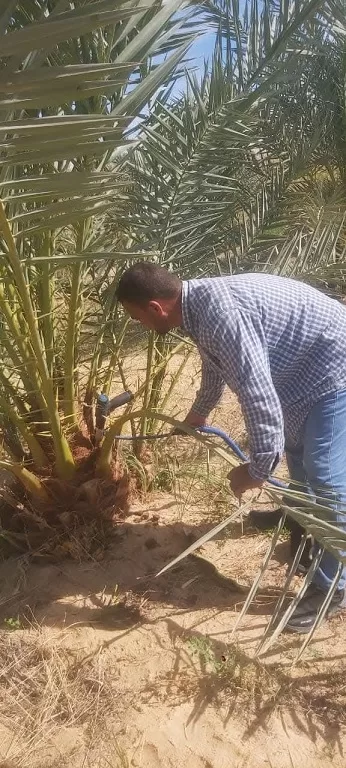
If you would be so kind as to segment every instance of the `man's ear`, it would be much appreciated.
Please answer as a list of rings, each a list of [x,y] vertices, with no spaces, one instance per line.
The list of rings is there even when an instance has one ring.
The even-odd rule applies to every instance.
[[[160,302],[152,300],[148,303],[148,307],[151,312],[161,317],[165,312],[163,308],[160,303]]]

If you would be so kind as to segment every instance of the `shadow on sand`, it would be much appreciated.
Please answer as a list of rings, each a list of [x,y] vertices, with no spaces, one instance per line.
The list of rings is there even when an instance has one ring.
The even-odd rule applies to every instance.
[[[113,632],[103,643],[103,647],[117,642],[118,637],[141,626],[154,634],[159,623],[165,621],[172,642],[179,638],[190,645],[193,662],[185,687],[180,685],[180,697],[185,695],[194,702],[190,720],[194,722],[211,702],[226,704],[227,720],[236,711],[246,709],[245,737],[266,726],[273,711],[289,713],[299,729],[308,733],[312,741],[319,735],[332,747],[341,751],[339,733],[346,720],[345,672],[341,657],[334,656],[333,670],[305,664],[301,675],[298,668],[293,676],[287,666],[278,663],[279,646],[268,653],[264,663],[253,660],[247,651],[248,639],[246,631],[240,627],[236,642],[228,644],[217,638],[217,632],[204,634],[194,628],[184,629],[179,622],[179,615],[213,609],[213,615],[228,612],[231,626],[247,595],[219,582],[203,569],[197,560],[189,558],[156,580],[155,574],[186,547],[191,537],[197,538],[211,528],[209,523],[197,527],[179,522],[135,521],[133,517],[116,530],[107,555],[101,562],[91,561],[80,563],[68,561],[58,564],[28,564],[23,558],[3,563],[0,569],[2,588],[0,599],[0,621],[11,616],[19,616],[22,622],[35,620],[41,625],[58,627],[89,626]],[[261,594],[252,606],[248,615],[263,616],[263,622],[256,618],[256,631],[259,636],[275,603],[275,598]],[[149,697],[155,695],[155,685],[164,686],[168,700],[175,704],[171,676],[159,678],[146,693]],[[301,639],[291,635],[281,639],[283,652],[289,654],[300,646]],[[179,654],[183,651],[173,643],[177,656],[173,676],[180,674]],[[279,545],[277,556],[280,562],[286,557],[287,549],[285,542]],[[316,638],[314,648],[320,641]]]

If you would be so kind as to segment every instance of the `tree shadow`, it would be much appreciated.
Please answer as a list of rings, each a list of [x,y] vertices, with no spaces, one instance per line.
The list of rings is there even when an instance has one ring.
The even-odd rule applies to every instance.
[[[155,514],[154,520],[142,522],[125,522],[116,529],[108,552],[101,562],[89,560],[79,563],[67,560],[61,563],[29,564],[24,558],[8,560],[0,566],[0,579],[3,584],[0,600],[0,622],[7,617],[24,613],[37,617],[43,624],[66,627],[72,624],[107,623],[107,616],[110,629],[121,624],[121,614],[125,623],[130,621],[131,614],[138,619],[136,611],[143,602],[161,604],[179,609],[192,609],[217,608],[237,612],[241,609],[247,594],[247,585],[240,584],[228,574],[221,577],[212,564],[190,555],[159,578],[155,578],[160,569],[185,549],[191,542],[210,530],[211,524],[205,523],[195,526],[176,522],[158,526]],[[269,615],[273,607],[279,590],[262,588],[249,610],[250,614]],[[127,596],[127,605],[120,597]]]
[[[243,738],[249,738],[259,728],[266,728],[274,712],[289,713],[292,721],[314,741],[319,736],[341,753],[340,728],[346,721],[344,671],[312,669],[293,676],[271,656],[294,651],[301,645],[301,637],[285,636],[266,656],[265,663],[253,659],[246,646],[254,642],[246,627],[237,632],[237,643],[227,643],[217,637],[218,631],[204,634],[195,628],[203,621],[199,618],[204,609],[215,609],[213,616],[227,612],[231,626],[244,603],[246,592],[237,590],[234,580],[220,580],[196,558],[187,558],[157,579],[156,572],[185,549],[190,542],[210,530],[212,524],[186,525],[181,522],[158,523],[158,515],[153,514],[150,520],[127,520],[116,529],[106,556],[101,562],[95,561],[33,564],[22,558],[7,561],[0,566],[0,579],[3,585],[0,597],[0,621],[12,617],[23,626],[36,620],[40,625],[58,627],[86,626],[110,631],[109,640],[101,637],[104,649],[139,626],[161,638],[155,627],[164,620],[176,655],[172,676],[162,678],[147,691],[148,696],[155,695],[155,686],[162,685],[169,700],[174,704],[174,679],[181,675],[185,676],[183,686],[179,686],[180,702],[183,691],[193,704],[190,722],[196,722],[211,701],[226,710],[225,723],[237,711],[248,712]],[[261,590],[249,610],[249,616],[263,616],[263,622],[256,619],[255,633],[262,633],[277,599]],[[190,614],[196,612],[197,622],[186,631],[179,623],[179,615]],[[181,670],[181,659],[194,656],[189,674]],[[279,543],[279,559],[283,558],[287,542]],[[190,653],[183,649],[187,640],[190,644]],[[176,645],[177,637],[183,644],[183,648]],[[315,646],[321,641],[318,637],[314,641]],[[225,636],[225,628],[219,634]]]
[[[243,740],[245,741],[254,735],[258,729],[266,730],[274,713],[280,716],[284,729],[293,725],[308,736],[314,744],[320,737],[332,752],[344,756],[341,738],[342,728],[346,725],[345,694],[340,695],[340,691],[344,691],[345,670],[337,672],[323,671],[298,674],[293,677],[278,663],[264,664],[258,660],[250,657],[235,643],[227,644],[191,629],[185,630],[171,617],[165,621],[173,644],[179,638],[183,647],[177,648],[174,668],[170,675],[148,686],[147,695],[155,697],[157,686],[164,685],[167,696],[171,696],[173,705],[185,700],[193,704],[186,726],[195,724],[211,704],[222,714],[225,727],[233,716],[241,716],[244,723]],[[179,685],[176,703],[174,701],[174,682],[179,675],[185,679]],[[293,643],[299,646],[299,638]],[[337,660],[344,659],[342,654]]]

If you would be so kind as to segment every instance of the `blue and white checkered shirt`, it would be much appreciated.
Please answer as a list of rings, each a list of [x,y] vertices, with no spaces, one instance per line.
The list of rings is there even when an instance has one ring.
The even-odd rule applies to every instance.
[[[294,447],[302,442],[304,422],[312,405],[327,393],[346,388],[346,307],[307,285],[291,279],[261,274],[244,274],[226,277],[190,280],[183,283],[182,305],[183,328],[196,343],[202,358],[201,386],[192,410],[206,417],[219,401],[226,383],[237,395],[242,408],[250,443],[250,473],[255,478],[266,479],[283,455],[285,445]]]

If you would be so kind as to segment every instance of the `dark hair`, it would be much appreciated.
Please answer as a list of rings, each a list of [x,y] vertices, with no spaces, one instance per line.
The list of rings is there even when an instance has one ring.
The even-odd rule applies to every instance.
[[[143,305],[147,304],[151,300],[176,298],[181,290],[181,281],[177,275],[158,265],[150,262],[143,261],[135,264],[126,270],[120,278],[116,291],[116,296],[119,302],[123,303],[127,302],[132,304]]]

